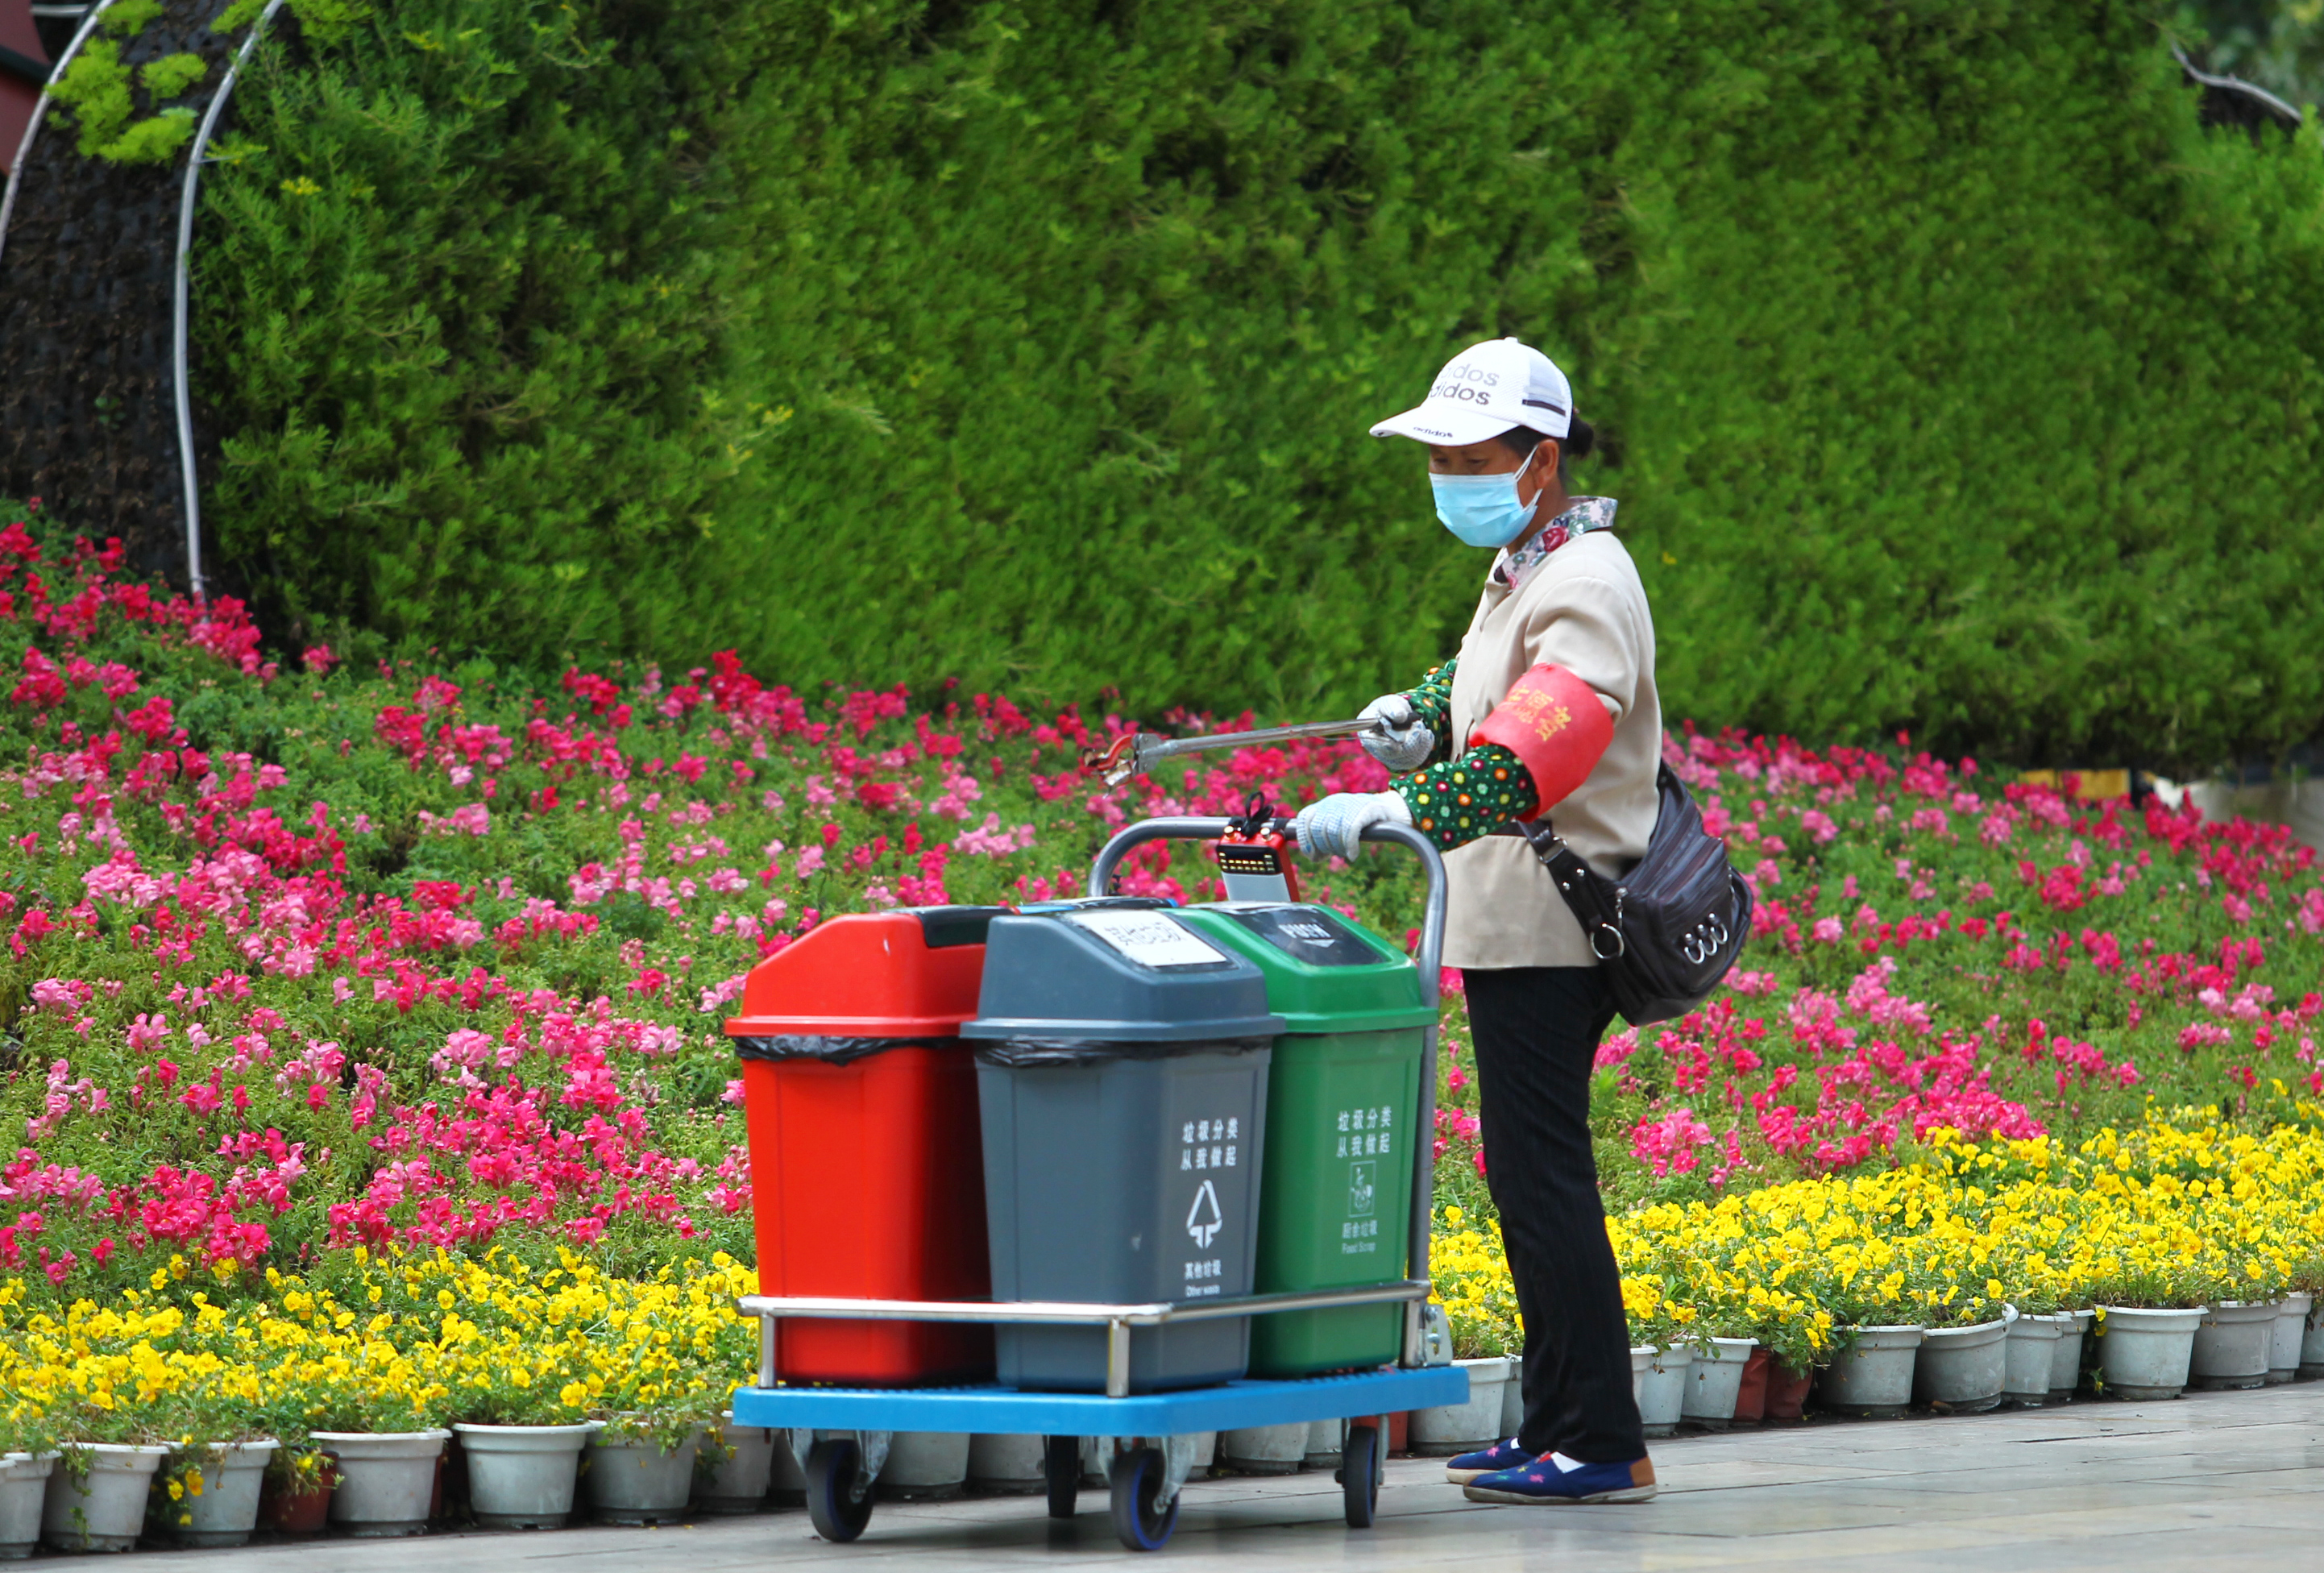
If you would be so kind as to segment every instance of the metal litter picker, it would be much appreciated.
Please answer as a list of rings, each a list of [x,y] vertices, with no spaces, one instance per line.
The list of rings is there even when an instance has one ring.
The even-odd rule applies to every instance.
[[[1412,1171],[1405,1278],[1360,1286],[1128,1303],[903,1301],[801,1296],[746,1296],[740,1309],[761,1322],[758,1381],[733,1393],[734,1423],[785,1430],[805,1469],[808,1508],[818,1533],[835,1542],[858,1538],[872,1517],[874,1482],[895,1431],[1042,1435],[1050,1516],[1073,1517],[1086,1452],[1102,1463],[1110,1481],[1111,1520],[1122,1543],[1134,1550],[1157,1550],[1171,1535],[1198,1433],[1339,1419],[1351,1421],[1340,1476],[1346,1523],[1359,1529],[1373,1522],[1391,1412],[1465,1402],[1468,1374],[1450,1363],[1449,1333],[1440,1311],[1428,1305],[1436,1033],[1429,1026],[1422,1052],[1415,1127],[1406,1142]],[[783,1322],[792,1319],[983,1324],[1001,1328],[1088,1329],[1103,1338],[1103,1391],[1038,1391],[994,1384],[908,1388],[778,1385]],[[1133,1392],[1133,1334],[1221,1320],[1398,1302],[1404,1307],[1402,1348],[1396,1366],[1285,1380],[1237,1380],[1171,1391]],[[1446,899],[1444,867],[1435,847],[1409,826],[1370,826],[1364,840],[1400,843],[1423,860],[1429,885],[1416,960],[1425,1000],[1435,1006]],[[1192,817],[1152,819],[1124,828],[1098,854],[1089,880],[1092,896],[1108,894],[1118,862],[1135,847],[1160,839],[1218,840],[1249,832],[1248,822]]]

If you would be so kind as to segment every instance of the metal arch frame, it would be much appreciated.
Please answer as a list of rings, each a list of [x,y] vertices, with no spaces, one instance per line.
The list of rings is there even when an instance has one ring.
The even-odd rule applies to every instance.
[[[231,96],[242,69],[284,0],[270,0],[237,50],[232,65],[208,105],[191,145],[182,186],[174,271],[172,355],[189,588],[197,605],[206,603],[207,588],[200,554],[200,511],[189,376],[189,255],[192,242],[200,173],[212,134]]]

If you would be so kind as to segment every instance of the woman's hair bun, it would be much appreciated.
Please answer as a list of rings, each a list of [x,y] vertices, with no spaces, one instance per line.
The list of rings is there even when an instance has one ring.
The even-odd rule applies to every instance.
[[[1562,443],[1561,453],[1564,459],[1578,459],[1589,456],[1596,446],[1596,432],[1591,424],[1575,414],[1570,418],[1569,432]]]

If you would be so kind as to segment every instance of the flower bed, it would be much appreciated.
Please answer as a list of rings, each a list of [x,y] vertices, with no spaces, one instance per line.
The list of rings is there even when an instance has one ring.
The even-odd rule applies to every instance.
[[[2006,1303],[2027,1313],[2112,1306],[2193,1306],[2221,1299],[2264,1300],[2324,1283],[2324,1145],[2315,1105],[2301,1107],[2307,1124],[2255,1134],[2221,1126],[2213,1108],[2120,1131],[2105,1127],[2070,1150],[2046,1136],[1977,1144],[1943,1135],[1896,1167],[1797,1179],[1702,1200],[1643,1205],[1609,1219],[1636,1336],[1663,1344],[1711,1337],[1755,1338],[1803,1370],[1826,1356],[1840,1328],[1888,1324],[1969,1325],[2001,1316]],[[1481,1352],[1518,1348],[1513,1294],[1496,1231],[1473,1226],[1457,1206],[1445,1208],[1437,1277],[1461,1345]]]
[[[1707,1008],[1655,1029],[1614,1033],[1600,1049],[1593,1118],[1636,1334],[1648,1342],[1707,1329],[1806,1354],[1827,1344],[1833,1322],[1976,1320],[2003,1298],[2024,1306],[2180,1303],[2324,1286],[2324,1200],[2314,1168],[2324,897],[2311,851],[2277,827],[2209,824],[2157,804],[2080,803],[2042,786],[1984,786],[1974,764],[1690,736],[1670,751],[1762,897],[1742,965]],[[1463,1219],[1446,1227],[1463,1351],[1515,1348],[1515,1316],[1497,1246]],[[1457,1007],[1449,1016],[1439,1135],[1442,1192],[1488,1214],[1473,1099]],[[2060,1219],[2096,1207],[2070,1237],[2086,1253],[2128,1224],[2164,1230],[2177,1278],[2147,1280],[2123,1256],[2063,1257]],[[2042,1226],[1990,1196],[1993,1164],[2041,1167]],[[2258,1183],[2234,1165],[2251,1142],[2271,1185],[2268,1219],[2218,1206],[2219,1187]],[[1829,1223],[1802,1234],[1788,1223],[1801,1209]]]
[[[21,1133],[0,1164],[0,1352],[18,1416],[84,1436],[273,1433],[440,1421],[633,1415],[674,1427],[705,1416],[752,1357],[724,1305],[748,1277],[750,1181],[723,1020],[748,968],[831,914],[900,903],[1013,900],[1074,892],[1102,835],[1134,816],[1237,811],[1254,789],[1288,804],[1385,778],[1349,744],[1248,751],[1108,791],[1077,769],[1078,750],[1119,729],[981,695],[795,694],[721,660],[681,675],[613,666],[541,682],[484,663],[346,662],[321,647],[279,666],[231,600],[199,607],[120,577],[117,552],[40,542],[27,520],[0,529],[0,655],[15,676],[0,711],[0,1007],[9,1022],[0,1118]],[[2311,1128],[2323,887],[2283,833],[1990,782],[1963,761],[1687,737],[1672,750],[1763,892],[1758,932],[1730,989],[1696,1016],[1607,1043],[1594,1119],[1641,1325],[1778,1296],[1769,1329],[1854,1312],[1829,1260],[1806,1274],[1702,1245],[1713,1230],[1884,1184],[1950,1197],[1984,1157],[2097,1198],[2097,1139],[2151,1158],[2150,1105],[2217,1107],[2214,1152],[2249,1138],[2286,1163]],[[1490,1277],[1489,1218],[1457,989],[1447,999],[1440,1201],[1464,1210],[1440,1263],[1471,1345],[1503,1338],[1514,1317]],[[1311,870],[1311,893],[1406,936],[1421,894],[1410,861],[1379,857]],[[2309,1271],[2285,1211],[2261,1252],[2234,1238],[2242,1214],[2189,1204],[2178,1217],[2216,1258],[2286,1283]],[[1202,853],[1157,843],[1128,860],[1125,887],[1199,899],[1217,890]],[[1905,1287],[1982,1292],[1978,1237],[1931,1235]],[[1948,1216],[2018,1234],[2024,1214],[1948,1200]],[[669,1365],[634,1357],[642,1308]],[[599,1391],[612,1362],[651,1386]]]

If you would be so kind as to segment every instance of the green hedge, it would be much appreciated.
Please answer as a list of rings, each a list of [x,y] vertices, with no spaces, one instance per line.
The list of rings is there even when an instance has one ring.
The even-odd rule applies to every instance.
[[[280,56],[238,102],[260,152],[213,176],[200,304],[210,393],[235,432],[212,512],[256,588],[300,614],[541,659],[601,644],[687,661],[727,645],[795,682],[962,679],[1053,696],[1325,713],[1408,680],[1457,644],[1483,563],[1434,524],[1416,449],[1362,435],[1468,340],[1517,332],[1557,356],[1609,443],[1581,480],[1614,495],[1655,604],[1671,713],[1827,738],[1890,731],[2015,756],[2192,763],[2293,744],[2324,727],[2324,536],[2319,501],[2324,161],[2313,126],[2293,146],[2202,131],[2153,23],[2121,0],[1510,6],[1503,0],[1183,0],[1016,5],[402,0],[342,43]]]

